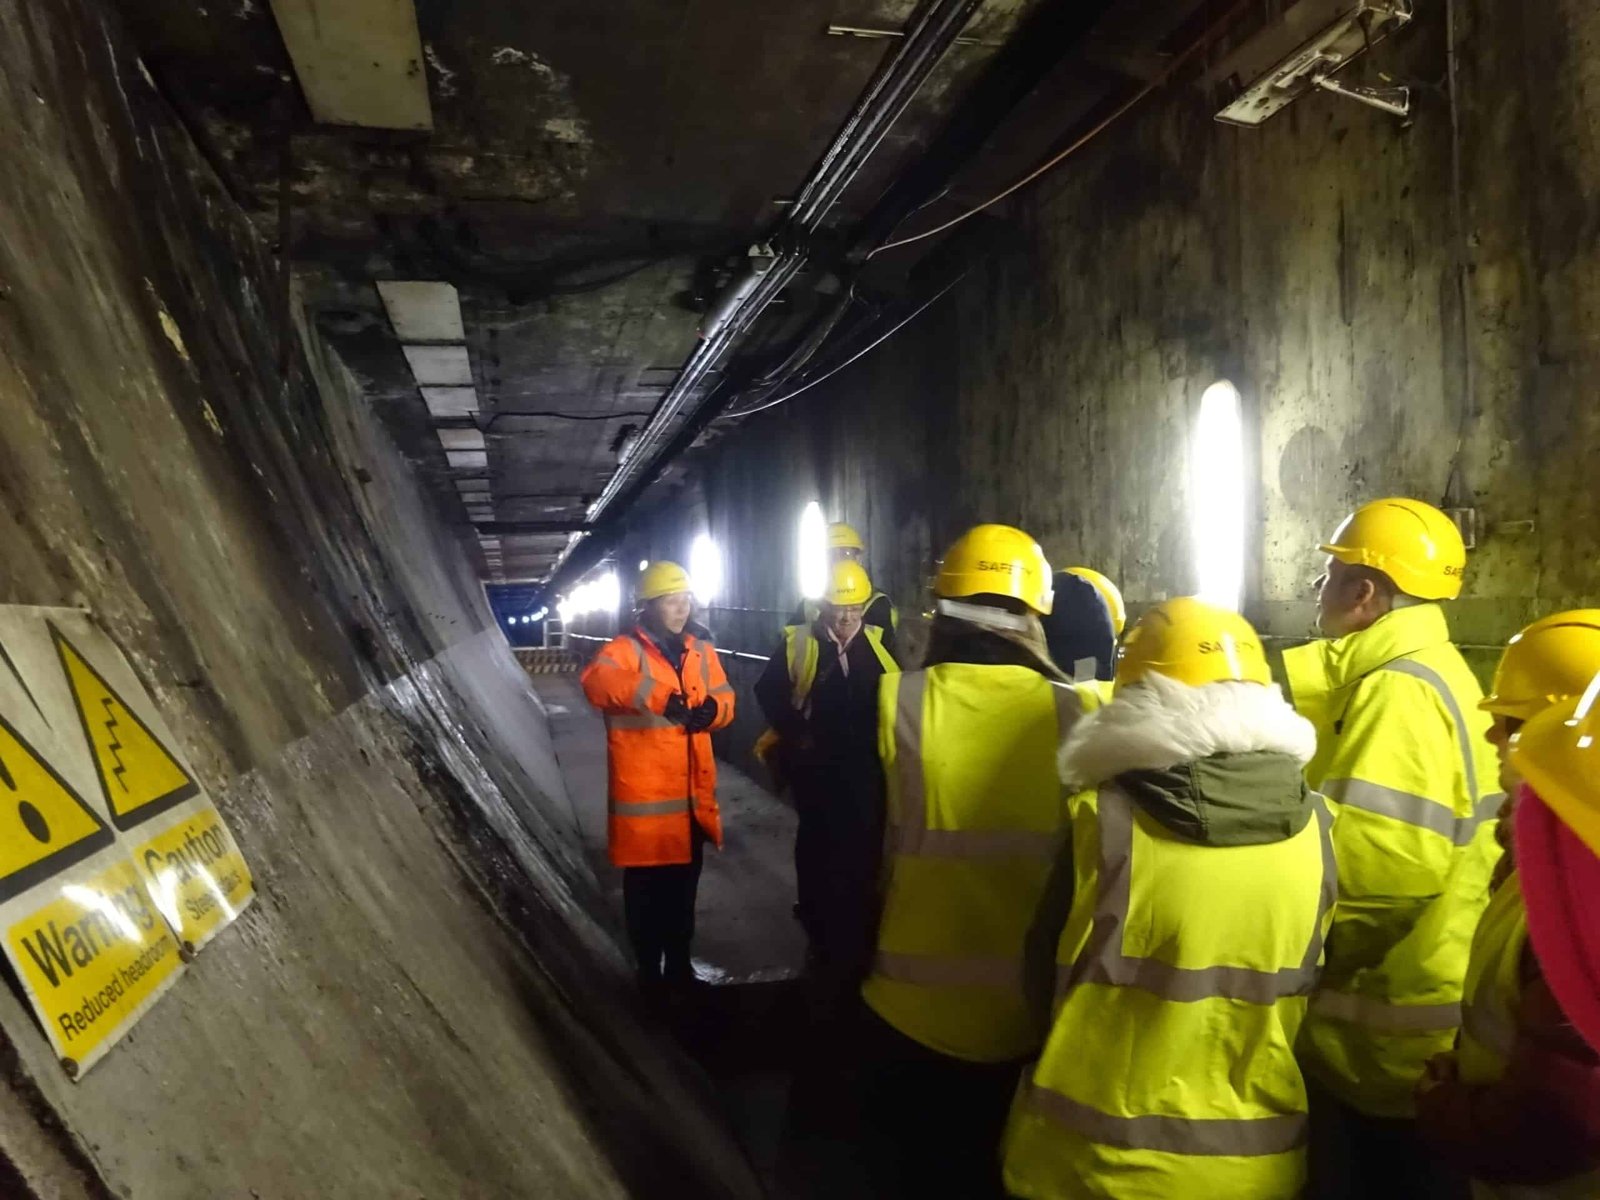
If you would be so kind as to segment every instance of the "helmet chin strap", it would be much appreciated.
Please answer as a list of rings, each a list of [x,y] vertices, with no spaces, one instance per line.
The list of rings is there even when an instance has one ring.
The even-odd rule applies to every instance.
[[[966,603],[958,600],[939,598],[936,604],[936,611],[940,614],[984,628],[1015,633],[1027,633],[1030,627],[1029,617],[1011,613],[999,608],[988,605]]]

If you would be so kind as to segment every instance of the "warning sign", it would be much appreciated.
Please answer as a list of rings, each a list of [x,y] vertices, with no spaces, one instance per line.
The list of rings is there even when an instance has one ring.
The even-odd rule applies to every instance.
[[[183,758],[155,703],[116,644],[80,610],[0,607],[0,923],[5,951],[65,1069],[78,1078],[121,1037],[183,972],[187,960],[247,908],[254,898],[252,875],[228,826]]]
[[[70,1075],[86,1069],[148,1006],[180,966],[180,952],[171,933],[151,903],[143,883],[130,863],[123,860],[80,882],[63,882],[51,888],[52,898],[7,927],[6,953],[16,967],[51,1040]]]
[[[96,769],[116,827],[125,831],[199,794],[200,788],[157,737],[53,623],[49,627],[68,681],[79,720],[93,753]]]
[[[88,856],[113,844],[114,836],[109,826],[73,790],[6,719],[0,714],[0,902],[7,899],[76,864]]]

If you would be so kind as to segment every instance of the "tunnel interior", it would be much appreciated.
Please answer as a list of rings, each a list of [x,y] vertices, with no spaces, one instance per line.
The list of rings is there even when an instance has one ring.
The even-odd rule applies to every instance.
[[[0,994],[0,1193],[19,1197],[857,1195],[851,1149],[782,1129],[783,1091],[802,1044],[804,939],[791,917],[794,821],[752,750],[765,725],[751,693],[805,587],[807,506],[861,531],[873,584],[899,605],[902,655],[921,655],[937,556],[967,526],[996,521],[1026,529],[1053,564],[1092,563],[1121,583],[1131,613],[1201,590],[1231,598],[1274,653],[1313,636],[1320,545],[1353,507],[1374,496],[1416,496],[1448,512],[1470,550],[1452,633],[1485,683],[1507,639],[1540,614],[1600,603],[1600,408],[1600,10],[1576,0],[1512,6],[1483,0],[860,0],[494,3],[489,0],[0,0],[0,759],[88,736],[90,751],[33,754],[69,793],[93,791],[94,733],[57,722],[6,632],[79,615],[126,665],[116,700],[191,785],[180,802],[215,806],[248,868],[254,896],[80,1072],[68,1051],[97,1018],[87,982],[51,1027],[12,946]],[[715,739],[729,839],[703,883],[696,968],[706,985],[698,1011],[661,1014],[635,993],[607,836],[604,733],[575,672],[627,622],[643,566],[664,559],[688,564],[738,709]],[[1281,65],[1330,28],[1350,28],[1332,72],[1282,74]],[[31,858],[0,886],[0,918],[21,920]]]

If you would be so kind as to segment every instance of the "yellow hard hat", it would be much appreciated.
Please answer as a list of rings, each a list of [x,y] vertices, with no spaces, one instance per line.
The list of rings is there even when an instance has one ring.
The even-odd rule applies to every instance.
[[[828,526],[828,546],[829,550],[846,549],[854,549],[864,553],[865,547],[861,536],[850,524],[836,521]]]
[[[657,561],[649,564],[641,575],[638,591],[639,600],[646,601],[676,593],[693,591],[691,580],[686,570],[679,564],[669,561]]]
[[[1464,578],[1466,554],[1460,531],[1442,511],[1424,502],[1407,498],[1386,498],[1361,506],[1339,526],[1330,541],[1319,548],[1344,564],[1368,566],[1385,574],[1404,594],[1426,600],[1452,600],[1460,594]]]
[[[1478,706],[1487,712],[1526,721],[1555,703],[1581,694],[1600,670],[1600,609],[1581,609],[1554,614],[1535,622],[1511,639],[1498,664],[1489,695]]]
[[[1089,567],[1078,566],[1066,568],[1066,572],[1083,578],[1093,586],[1100,595],[1108,610],[1115,635],[1120,637],[1126,626],[1127,617],[1125,604],[1119,588],[1105,575]]]
[[[1529,722],[1511,739],[1509,761],[1520,777],[1526,781],[1550,809],[1594,852],[1600,855],[1600,714],[1587,687],[1585,693],[1549,707]],[[1589,685],[1600,692],[1600,678]]]
[[[1000,524],[977,525],[955,541],[945,553],[934,582],[935,596],[952,599],[988,594],[1017,599],[1038,614],[1049,615],[1053,605],[1053,585],[1051,569],[1037,541],[1020,529]]]
[[[1116,671],[1115,685],[1119,688],[1138,682],[1153,672],[1194,687],[1229,680],[1268,684],[1272,678],[1259,636],[1247,620],[1233,611],[1213,606],[1191,596],[1169,600],[1147,611],[1129,633]]]
[[[842,606],[864,605],[871,599],[873,592],[871,581],[865,569],[857,562],[847,560],[836,563],[831,567],[828,587],[823,596],[824,601],[830,604]]]

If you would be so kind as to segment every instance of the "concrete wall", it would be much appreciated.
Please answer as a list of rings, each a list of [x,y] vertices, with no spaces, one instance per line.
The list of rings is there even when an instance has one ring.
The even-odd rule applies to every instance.
[[[0,0],[0,432],[0,604],[86,605],[123,646],[233,829],[256,874],[259,901],[81,1084],[67,1082],[10,978],[0,990],[0,1188],[6,1196],[270,1197],[740,1195],[755,1189],[694,1074],[633,1012],[621,956],[573,837],[573,817],[539,708],[488,615],[455,534],[442,527],[339,365],[304,328],[282,274],[128,49],[115,16],[86,0]]]
[[[877,578],[907,607],[919,605],[932,556],[968,522],[1015,522],[1037,535],[1053,561],[1093,563],[1119,579],[1134,606],[1193,590],[1186,501],[1188,437],[1203,389],[1230,377],[1244,394],[1251,456],[1248,611],[1270,634],[1295,638],[1308,632],[1317,545],[1357,501],[1395,492],[1441,501],[1455,467],[1487,527],[1454,618],[1462,640],[1492,648],[1534,614],[1600,598],[1599,493],[1592,482],[1600,429],[1592,388],[1600,363],[1600,144],[1593,115],[1600,96],[1600,9],[1577,0],[1523,6],[1460,0],[1461,144],[1471,301],[1462,330],[1451,219],[1451,118],[1443,91],[1424,82],[1411,126],[1331,96],[1313,96],[1254,132],[1215,125],[1210,101],[1192,88],[1159,95],[1011,206],[996,211],[1008,228],[953,293],[875,353],[785,408],[754,418],[702,456],[701,490],[690,513],[662,514],[650,536],[669,550],[704,523],[732,549],[730,603],[775,609],[793,601],[793,522],[809,497],[863,527]],[[1412,28],[1374,54],[1372,64],[1411,82],[1445,78],[1444,2],[1427,0]]]

